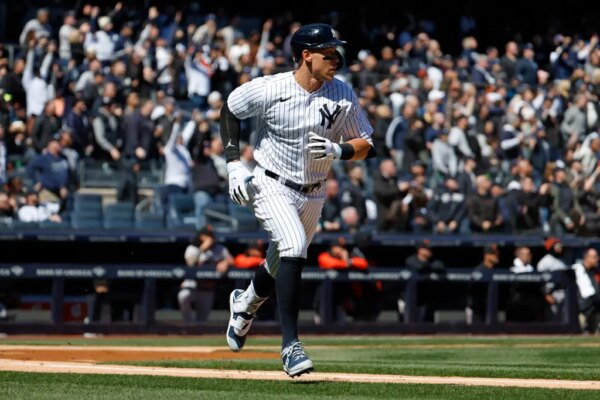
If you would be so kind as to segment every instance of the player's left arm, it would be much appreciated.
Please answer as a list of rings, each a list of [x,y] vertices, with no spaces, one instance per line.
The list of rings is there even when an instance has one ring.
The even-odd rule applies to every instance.
[[[363,160],[367,158],[371,158],[376,156],[374,148],[372,143],[365,139],[361,138],[356,138],[348,141],[340,145],[342,149],[342,154],[344,151],[343,146],[349,146],[353,148],[346,150],[348,154],[352,154],[351,158],[346,158],[349,160]]]
[[[362,160],[368,158],[374,158],[376,154],[371,137],[373,132],[373,128],[366,115],[360,106],[357,98],[352,94],[352,104],[342,126],[342,136],[345,142],[340,145],[342,149],[342,159],[351,160]]]

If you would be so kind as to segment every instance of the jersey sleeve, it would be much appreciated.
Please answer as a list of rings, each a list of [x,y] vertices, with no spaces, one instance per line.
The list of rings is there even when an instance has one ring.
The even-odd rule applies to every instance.
[[[368,141],[373,146],[372,138],[373,128],[361,107],[356,97],[352,92],[352,103],[349,111],[341,127],[342,129],[342,136],[345,142],[356,138],[362,138]]]
[[[265,93],[265,79],[261,77],[252,80],[236,88],[229,96],[227,102],[229,109],[233,115],[239,119],[244,119],[258,115],[263,109]]]

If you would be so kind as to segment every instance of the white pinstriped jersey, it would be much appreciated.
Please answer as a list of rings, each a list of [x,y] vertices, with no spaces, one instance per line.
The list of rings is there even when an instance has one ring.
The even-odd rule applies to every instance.
[[[343,82],[337,79],[324,83],[317,91],[310,93],[303,89],[296,81],[292,71],[274,75],[256,78],[235,89],[228,98],[228,108],[239,119],[258,116],[258,133],[255,145],[254,157],[259,166],[300,184],[309,184],[325,180],[331,167],[332,159],[314,160],[306,149],[308,141],[308,133],[312,131],[338,144],[343,136],[344,141],[356,138],[364,138],[372,144],[371,135],[373,130],[351,88]]]

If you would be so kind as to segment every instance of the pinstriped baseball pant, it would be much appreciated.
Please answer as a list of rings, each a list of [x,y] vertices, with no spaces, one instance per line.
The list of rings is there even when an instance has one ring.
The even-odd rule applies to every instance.
[[[249,186],[250,198],[250,205],[253,209],[256,217],[260,221],[271,238],[266,256],[266,266],[271,276],[276,277],[280,262],[280,257],[306,258],[308,247],[313,238],[321,215],[325,198],[324,185],[318,190],[312,193],[303,193],[287,187],[282,183],[264,174],[264,169],[256,167],[253,173],[255,177]]]

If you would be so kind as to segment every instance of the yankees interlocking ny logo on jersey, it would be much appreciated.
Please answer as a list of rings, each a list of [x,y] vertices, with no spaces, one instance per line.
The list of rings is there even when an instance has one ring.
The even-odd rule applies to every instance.
[[[335,142],[346,141],[356,138],[363,138],[372,143],[371,136],[373,129],[362,110],[352,89],[345,83],[337,79],[324,83],[319,89],[311,93],[306,91],[296,81],[292,71],[254,79],[235,89],[227,100],[230,111],[239,119],[257,117],[257,124],[254,157],[259,166],[300,184],[309,184],[325,180],[332,163],[331,159],[314,160],[306,148],[309,132],[313,132]]]
[[[326,129],[330,129],[341,111],[341,106],[337,105],[333,113],[330,113],[329,108],[328,110],[327,104],[324,104],[319,110],[320,113],[322,117],[320,125],[324,127],[327,120],[327,125]]]

